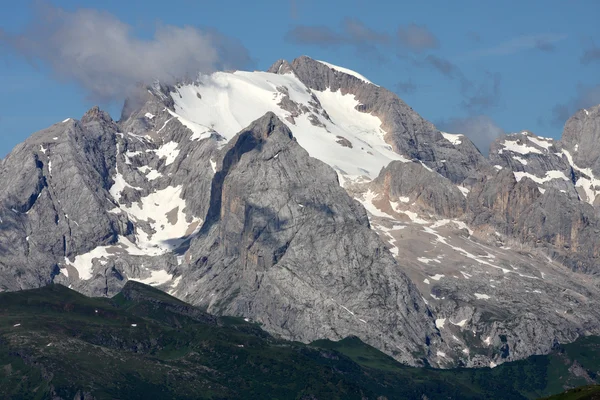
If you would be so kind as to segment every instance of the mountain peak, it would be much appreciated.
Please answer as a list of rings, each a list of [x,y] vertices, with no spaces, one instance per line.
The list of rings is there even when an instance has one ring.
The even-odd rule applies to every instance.
[[[292,132],[274,112],[269,111],[260,118],[254,121],[245,131],[250,131],[257,137],[263,139],[270,137],[273,133],[278,131],[283,133],[283,134],[291,139],[293,138]]]
[[[267,72],[279,74],[293,73],[293,69],[291,65],[288,61],[283,59],[278,59],[267,71]]]
[[[596,176],[600,176],[600,104],[596,106],[580,110],[570,118],[566,122],[560,142],[565,150],[568,151],[573,161],[578,168],[590,168]]]
[[[100,109],[98,105],[94,106],[85,113],[81,119],[81,123],[85,124],[94,121],[100,121],[108,123],[112,123],[113,121],[110,115],[106,112]]]

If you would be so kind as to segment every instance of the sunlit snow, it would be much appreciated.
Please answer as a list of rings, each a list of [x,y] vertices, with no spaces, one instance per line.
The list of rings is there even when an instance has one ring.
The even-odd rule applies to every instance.
[[[440,132],[446,140],[453,144],[454,145],[458,145],[462,143],[462,141],[463,135],[459,134],[452,134],[444,132]]]
[[[149,278],[140,279],[134,278],[129,278],[129,280],[136,281],[145,284],[154,286],[166,283],[173,279],[173,275],[164,270],[160,270],[156,271],[150,271],[151,275]]]
[[[172,115],[193,131],[192,138],[196,140],[209,136],[213,130],[228,140],[267,112],[273,112],[291,129],[297,141],[310,155],[327,163],[351,181],[363,176],[372,179],[378,175],[381,169],[394,160],[409,161],[392,150],[383,138],[385,134],[381,127],[381,121],[378,117],[356,110],[359,103],[352,94],[343,94],[339,91],[311,91],[293,74],[280,75],[264,72],[249,72],[237,71],[233,73],[220,72],[199,77],[199,85],[183,85],[172,95],[175,105]],[[291,101],[304,106],[310,111],[294,117],[292,122],[290,113],[278,106],[284,95],[286,91]],[[331,119],[327,120],[311,94],[317,97]],[[340,137],[351,143],[352,147],[343,146],[339,143]]]

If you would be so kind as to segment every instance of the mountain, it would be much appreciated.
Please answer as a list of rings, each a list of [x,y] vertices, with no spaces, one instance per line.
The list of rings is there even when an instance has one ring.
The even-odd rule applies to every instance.
[[[111,298],[89,298],[58,284],[31,290],[0,294],[0,393],[10,399],[79,399],[94,400],[120,398],[135,399],[173,399],[224,398],[373,399],[424,398],[433,399],[529,399],[560,392],[563,388],[598,381],[589,375],[598,370],[598,338],[586,338],[565,346],[558,346],[548,356],[534,356],[526,360],[504,364],[496,368],[442,370],[408,367],[351,336],[337,342],[321,340],[308,344],[277,339],[262,330],[255,321],[231,317],[215,317],[149,286],[129,280],[120,293]]]
[[[251,318],[277,337],[308,343],[322,339],[338,340],[353,335],[405,364],[448,368],[492,366],[551,351],[558,343],[569,343],[584,335],[600,335],[598,300],[598,220],[593,145],[580,157],[577,143],[592,143],[598,134],[599,107],[581,111],[567,122],[563,139],[556,141],[525,132],[498,138],[486,159],[465,135],[440,132],[393,93],[344,68],[302,56],[291,62],[279,60],[266,72],[219,72],[169,86],[159,82],[142,87],[126,102],[119,122],[95,106],[79,120],[69,119],[32,135],[0,162],[0,230],[0,291],[12,291],[59,283],[90,296],[112,297],[132,280],[151,285],[212,314]]]

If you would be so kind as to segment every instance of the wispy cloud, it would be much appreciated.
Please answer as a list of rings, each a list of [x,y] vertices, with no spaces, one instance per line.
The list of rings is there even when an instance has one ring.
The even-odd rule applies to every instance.
[[[381,59],[385,59],[382,49],[392,49],[398,52],[417,53],[439,47],[439,40],[424,26],[410,24],[406,26],[400,26],[395,34],[377,30],[368,26],[356,18],[345,18],[337,30],[325,25],[298,25],[289,30],[285,36],[286,40],[295,44],[316,46],[324,48],[332,48],[344,46],[352,47],[361,55],[371,56],[376,55]]]
[[[356,19],[345,19],[343,22],[343,29],[348,37],[350,42],[354,43],[371,44],[387,44],[391,42],[391,38],[390,35],[384,32],[379,32],[367,26],[362,22]]]
[[[82,86],[91,96],[105,101],[122,98],[136,82],[149,82],[155,79],[170,81],[195,75],[199,72],[210,72],[218,69],[241,67],[249,64],[251,60],[246,49],[238,42],[211,30],[201,30],[192,26],[178,27],[164,25],[157,28],[152,39],[142,40],[134,36],[132,28],[109,13],[91,9],[81,9],[71,12],[43,3],[38,5],[33,19],[22,33],[14,35],[0,30],[0,42],[15,52],[25,57],[32,63],[48,66],[56,78],[66,81],[72,81]]]
[[[590,44],[589,45],[584,51],[580,59],[581,63],[585,65],[595,62],[600,62],[600,47],[597,46],[594,41],[590,40]]]
[[[483,154],[487,156],[491,144],[496,138],[505,133],[505,131],[488,116],[484,115],[478,115],[462,118],[455,118],[439,121],[436,125],[444,131],[463,134],[467,136]]]
[[[288,31],[285,37],[287,40],[297,44],[312,45],[324,47],[328,47],[334,45],[349,45],[353,46],[387,44],[391,41],[391,36],[384,32],[378,32],[356,19],[352,19],[346,18],[341,25],[341,30],[337,31],[327,26],[321,25],[314,26],[304,25],[297,26]]]
[[[458,81],[462,98],[461,107],[470,114],[475,115],[488,111],[498,105],[501,97],[501,75],[497,73],[486,72],[484,77],[481,81],[477,82],[466,77],[459,67],[450,61],[442,57],[434,55],[428,55],[424,60],[425,64],[431,67],[449,79]]]
[[[468,53],[462,58],[466,60],[470,59],[474,59],[491,56],[502,56],[514,54],[522,51],[535,49],[547,52],[554,50],[557,43],[567,38],[567,35],[563,34],[534,34],[530,35],[524,35],[510,39],[499,44],[498,45],[478,50]]]
[[[343,35],[336,32],[330,28],[325,26],[297,26],[287,32],[285,39],[296,44],[313,45],[324,47],[328,47],[336,45],[346,44],[349,41]]]
[[[413,79],[409,79],[409,80],[396,83],[395,88],[396,92],[402,94],[414,94],[417,90],[418,86],[411,80]]]
[[[442,74],[451,79],[462,78],[462,74],[459,68],[454,64],[448,60],[444,58],[434,55],[428,55],[425,59],[425,63],[432,67]]]
[[[418,53],[427,50],[439,48],[439,42],[436,36],[425,26],[412,23],[406,26],[399,27],[397,35],[401,45],[410,50]]]
[[[501,96],[500,90],[501,76],[499,73],[494,73],[486,72],[486,78],[477,85],[469,85],[474,89],[470,90],[466,90],[463,94],[464,98],[462,105],[465,110],[472,114],[482,113],[495,107],[499,104]]]

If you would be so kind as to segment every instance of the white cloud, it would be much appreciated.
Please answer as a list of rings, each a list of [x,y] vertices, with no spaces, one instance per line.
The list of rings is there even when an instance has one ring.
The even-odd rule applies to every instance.
[[[61,80],[76,82],[93,96],[103,100],[123,97],[136,82],[149,82],[155,79],[166,81],[194,76],[199,72],[211,72],[218,69],[236,67],[250,60],[247,51],[239,44],[213,31],[202,30],[189,26],[179,27],[164,25],[157,28],[152,38],[146,40],[135,37],[132,28],[109,13],[91,9],[81,9],[71,12],[45,4],[37,8],[34,18],[23,33],[15,35],[0,31],[0,40],[33,62],[49,66],[56,77]]]
[[[463,59],[475,59],[488,56],[500,56],[514,54],[521,51],[532,49],[536,49],[544,51],[552,51],[554,44],[567,38],[567,35],[563,34],[534,34],[530,35],[525,35],[510,39],[495,46],[475,51],[468,54]]]

